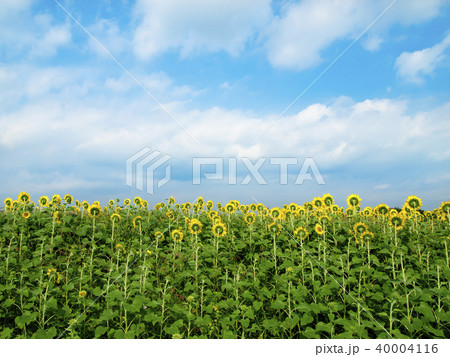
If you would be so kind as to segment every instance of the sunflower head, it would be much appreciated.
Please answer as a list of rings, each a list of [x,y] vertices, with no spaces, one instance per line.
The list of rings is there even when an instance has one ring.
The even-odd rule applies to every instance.
[[[207,209],[210,210],[212,209],[214,204],[213,205],[213,201],[209,200],[208,200],[206,204]]]
[[[279,235],[281,231],[281,228],[279,224],[274,222],[270,224],[269,223],[268,229],[270,233],[277,235]]]
[[[312,201],[313,206],[317,209],[319,209],[323,207],[324,205],[324,203],[321,197],[315,197]]]
[[[52,203],[56,205],[62,204],[61,203],[61,199],[60,195],[56,194],[52,196]]]
[[[124,201],[124,205],[127,206],[129,206],[131,204],[131,200],[128,198],[127,197]]]
[[[310,202],[305,202],[304,205],[305,210],[308,211],[312,211],[314,208],[313,204]]]
[[[334,203],[331,207],[331,209],[333,213],[338,213],[339,211],[339,206],[335,204]]]
[[[175,217],[174,214],[170,209],[166,214],[166,215],[169,219],[169,220],[173,221]]]
[[[443,213],[448,214],[450,214],[450,201],[445,201],[441,203],[440,209]]]
[[[416,196],[413,195],[408,197],[405,203],[405,206],[409,208],[414,211],[415,211],[421,208],[422,206],[422,202],[420,198]]]
[[[371,207],[365,207],[363,211],[362,212],[363,215],[366,216],[371,216],[373,213],[373,211]]]
[[[115,223],[119,222],[121,219],[121,218],[120,214],[117,213],[113,213],[110,217],[111,221]]]
[[[115,201],[112,199],[111,198],[108,202],[108,206],[111,207],[113,207],[115,205]]]
[[[234,204],[230,202],[225,205],[225,209],[227,213],[232,214],[235,210],[236,208]]]
[[[325,194],[324,196],[323,194],[322,200],[325,206],[330,207],[334,204],[334,199],[332,195],[330,194]]]
[[[88,208],[88,212],[91,217],[93,217],[97,216],[101,213],[101,209],[100,205],[94,204],[93,204]]]
[[[282,212],[279,207],[275,207],[270,210],[270,215],[276,220],[278,220],[282,218]]]
[[[354,207],[360,206],[361,202],[361,200],[359,196],[355,194],[352,194],[348,196],[347,201],[348,206],[351,207],[356,208]]]
[[[403,229],[406,222],[406,220],[402,215],[398,214],[394,214],[389,218],[389,222],[391,226],[393,226],[396,230],[400,230]]]
[[[319,221],[322,226],[325,226],[331,222],[329,221],[331,221],[329,216],[328,215],[324,215],[320,217],[319,216]]]
[[[135,217],[134,217],[133,221],[133,225],[135,228],[139,227],[142,222],[143,218],[139,215]]]
[[[299,227],[295,229],[294,234],[297,237],[303,240],[305,240],[308,236],[308,231],[303,227]]]
[[[88,210],[90,206],[88,202],[89,201],[84,200],[86,201],[83,201],[82,206],[84,210]]]
[[[44,207],[48,206],[49,202],[49,198],[46,196],[41,196],[38,201],[40,206],[43,207]]]
[[[73,196],[69,195],[71,194],[66,194],[64,197],[64,199],[65,203],[70,205],[71,203],[72,205],[73,200]]]
[[[197,219],[195,218],[191,220],[188,227],[191,234],[198,234],[201,232],[202,228],[202,223]]]
[[[292,204],[289,204],[288,209],[292,212],[296,212],[297,210],[298,205],[294,203],[290,203]]]
[[[322,226],[320,224],[316,224],[315,227],[315,232],[320,235],[323,235],[324,234],[324,230]]]
[[[389,213],[389,206],[385,204],[378,204],[380,205],[376,206],[375,211],[380,214],[380,215],[385,216]]]
[[[148,204],[149,204],[147,200],[142,200],[142,205],[146,210],[148,208]]]
[[[156,231],[154,235],[156,240],[161,241],[164,239],[164,234],[162,232],[158,231]]]
[[[368,228],[366,224],[362,222],[358,222],[354,224],[353,228],[354,232],[355,232],[361,235],[362,234],[367,231],[368,231]]]
[[[11,198],[7,198],[4,200],[4,204],[5,208],[9,208],[12,206],[13,200]]]
[[[23,213],[22,216],[23,218],[28,219],[30,216],[30,212],[27,211]]]
[[[213,234],[218,237],[222,237],[226,235],[227,231],[225,224],[219,221],[216,221],[212,227]]]
[[[173,196],[170,196],[169,200],[168,198],[168,203],[169,205],[173,205],[175,202],[175,200]]]
[[[252,225],[255,221],[255,215],[252,211],[252,213],[247,213],[244,217],[244,219],[247,225]]]
[[[255,204],[251,204],[250,206],[250,210],[255,211],[257,210],[257,205]]]
[[[172,231],[171,235],[172,239],[176,242],[181,242],[183,238],[183,234],[180,230],[176,229]]]
[[[25,204],[29,204],[31,201],[30,195],[26,192],[20,192],[18,196],[18,201]]]
[[[136,196],[133,200],[133,203],[137,206],[141,206],[142,200],[141,198]]]

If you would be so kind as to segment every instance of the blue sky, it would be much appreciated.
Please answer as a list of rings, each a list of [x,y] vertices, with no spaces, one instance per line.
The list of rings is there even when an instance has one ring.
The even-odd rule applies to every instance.
[[[294,202],[302,203],[329,191],[342,206],[350,193],[361,195],[363,206],[381,203],[399,207],[412,194],[421,197],[427,210],[450,198],[450,21],[450,2],[443,0],[380,0],[214,1],[136,0],[60,1],[60,6],[53,0],[1,0],[0,10],[0,196],[5,198],[26,190],[36,200],[42,195],[70,193],[80,200],[101,200],[140,196],[154,204],[172,195],[179,201],[190,201],[200,196],[222,202],[235,199],[248,203],[259,201],[271,206]],[[146,146],[170,156],[171,181],[151,194],[126,185],[126,159]],[[192,160],[197,157],[237,158],[238,183],[230,186],[227,180],[202,180],[201,185],[192,185]],[[259,186],[254,179],[246,186],[240,183],[248,172],[241,159],[268,158],[261,171],[268,184]],[[324,186],[308,179],[301,185],[293,184],[303,161],[308,157],[313,158],[325,181]],[[288,185],[280,185],[278,168],[267,164],[269,158],[297,158],[299,164],[290,166]],[[63,8],[85,28],[89,35],[69,17]],[[94,38],[107,50],[120,66],[95,42]],[[155,171],[156,178],[164,176],[165,170]],[[306,92],[293,104],[294,100],[307,88]]]

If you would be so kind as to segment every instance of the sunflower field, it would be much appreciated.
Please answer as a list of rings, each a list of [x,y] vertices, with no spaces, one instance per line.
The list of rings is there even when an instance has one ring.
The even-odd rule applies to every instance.
[[[199,198],[194,202],[179,204],[172,197],[152,207],[143,199],[110,200],[107,205],[76,201],[71,195],[44,197],[33,203],[28,193],[22,191],[16,199],[6,198],[0,212],[0,338],[11,338],[336,338],[450,338],[450,263],[448,247],[450,243],[450,202],[446,201],[432,211],[423,211],[420,198],[410,195],[401,209],[393,209],[384,204],[362,209],[360,196],[349,195],[346,208],[336,205],[330,193],[303,204],[295,203],[269,208],[261,203],[246,205],[231,201],[223,205]]]

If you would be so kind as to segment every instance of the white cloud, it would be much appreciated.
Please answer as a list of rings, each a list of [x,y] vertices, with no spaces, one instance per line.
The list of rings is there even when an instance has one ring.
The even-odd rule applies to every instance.
[[[114,21],[106,19],[100,19],[94,24],[88,27],[87,30],[96,38],[98,42],[110,52],[113,56],[121,53],[130,48],[131,44],[128,38],[126,33],[120,29],[118,24]],[[102,56],[107,56],[104,50],[96,43],[89,37],[89,45],[92,51]]]
[[[156,0],[139,0],[135,8],[136,17],[142,17],[142,21],[136,30],[134,37],[134,52],[141,59],[148,59],[166,51],[179,50],[182,56],[187,56],[194,53],[205,52],[215,52],[224,51],[232,55],[236,55],[244,49],[247,42],[255,33],[259,29],[267,23],[271,16],[270,0],[256,0],[238,1],[218,0],[214,1],[206,0],[197,0],[186,2],[171,0],[160,1]]]
[[[9,12],[9,16],[4,19],[0,22],[0,48],[4,47],[9,57],[18,56],[22,59],[26,55],[33,57],[50,57],[55,55],[60,47],[67,46],[71,41],[72,37],[70,23],[58,24],[54,24],[54,18],[48,14],[31,15],[26,5],[32,2],[22,2],[23,6],[22,11]],[[0,3],[0,13],[2,6]]]
[[[431,47],[412,52],[404,52],[396,59],[395,66],[398,76],[406,81],[418,84],[423,83],[426,76],[434,75],[433,74],[435,70],[443,61],[447,57],[446,52],[450,45],[450,35],[447,35],[443,41]]]
[[[371,0],[349,0],[345,1],[315,0],[304,0],[299,2],[288,2],[281,12],[280,16],[275,17],[267,33],[267,39],[266,48],[269,61],[275,66],[301,70],[318,65],[323,59],[323,53],[332,43],[341,40],[349,41],[357,37],[390,3]],[[361,41],[365,48],[372,51],[379,49],[381,44],[384,40],[383,35],[393,24],[399,23],[403,25],[417,24],[431,19],[437,16],[440,8],[448,2],[447,0],[434,0],[428,1],[413,0],[409,1],[397,1],[368,32]]]

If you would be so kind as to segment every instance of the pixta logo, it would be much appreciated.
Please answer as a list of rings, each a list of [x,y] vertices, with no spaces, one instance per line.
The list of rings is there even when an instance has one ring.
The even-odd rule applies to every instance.
[[[142,191],[144,190],[150,194],[154,194],[155,187],[160,188],[169,182],[171,178],[171,167],[168,161],[172,158],[170,155],[164,154],[157,150],[153,150],[147,147],[146,147],[133,155],[126,160],[126,185]],[[156,179],[158,171],[163,171],[165,166],[165,173],[163,177]]]

